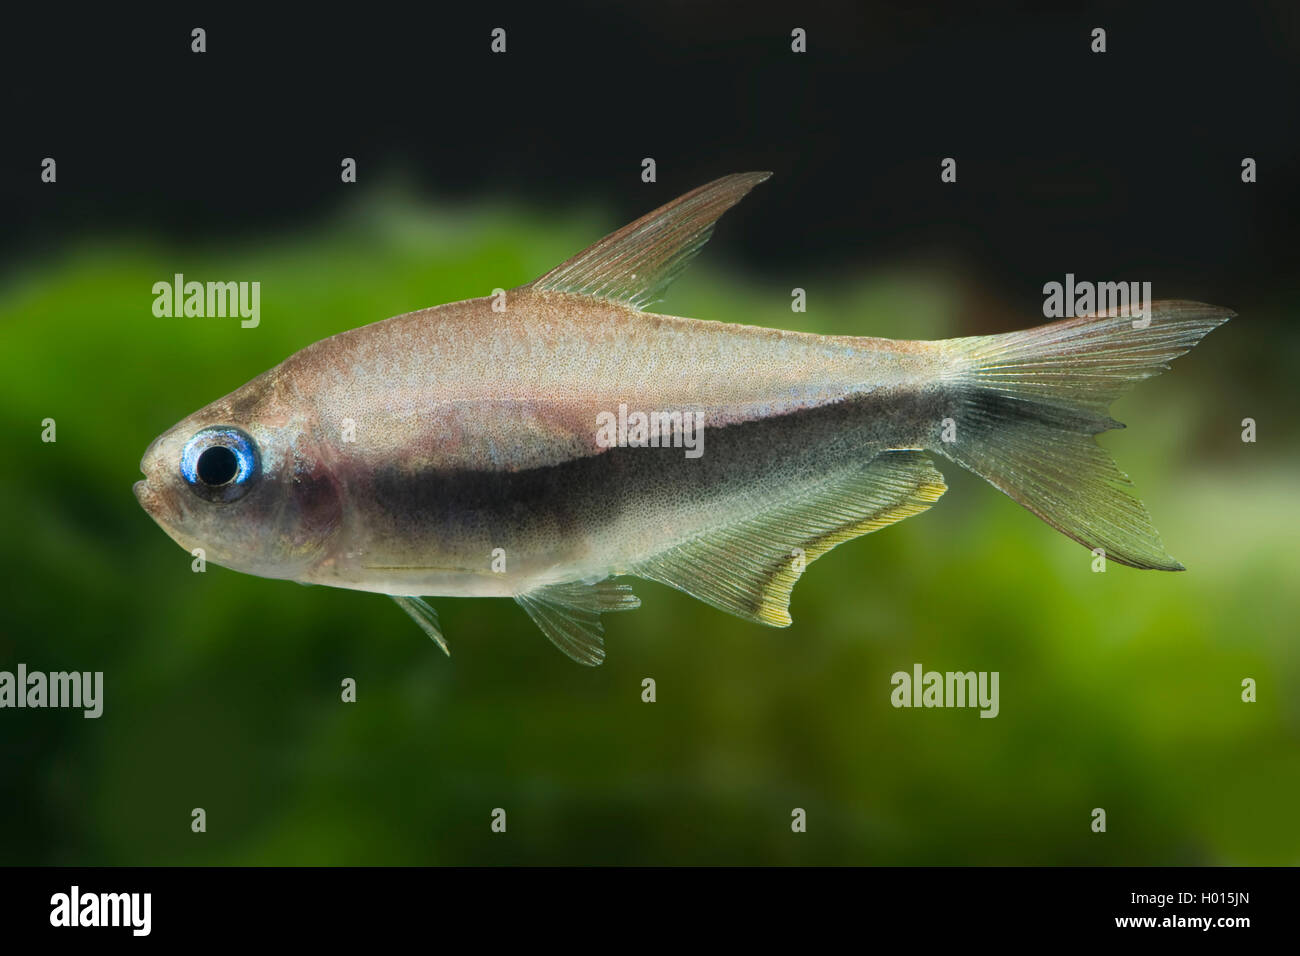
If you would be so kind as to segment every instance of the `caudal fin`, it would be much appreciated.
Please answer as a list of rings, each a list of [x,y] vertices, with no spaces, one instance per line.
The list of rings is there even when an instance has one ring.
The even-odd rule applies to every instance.
[[[1103,548],[1107,559],[1141,569],[1183,570],[1183,566],[1167,554],[1143,504],[1131,494],[1131,482],[1093,436],[1108,429],[1124,427],[1107,414],[1110,404],[1137,381],[1156,375],[1235,313],[1193,301],[1152,302],[1149,326],[1137,328],[1132,317],[1109,313],[1070,319],[1023,331],[944,341],[955,363],[949,381],[956,406],[952,415],[956,427],[932,448],[979,475],[1058,530],[1091,549]]]

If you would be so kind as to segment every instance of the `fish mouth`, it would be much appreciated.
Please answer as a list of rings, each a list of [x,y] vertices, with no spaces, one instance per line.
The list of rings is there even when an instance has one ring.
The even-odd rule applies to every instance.
[[[166,529],[170,520],[174,520],[177,516],[175,512],[149,483],[147,479],[134,482],[133,491],[135,496],[142,507],[151,517]]]
[[[181,527],[184,517],[180,510],[167,495],[161,494],[146,480],[139,480],[133,486],[133,491],[142,508],[173,541],[187,551],[192,550],[193,545],[183,534]]]
[[[140,471],[144,477],[133,484],[132,490],[141,507],[164,532],[178,544],[185,546],[178,536],[186,521],[184,502],[178,500],[175,491],[168,480],[167,472],[160,454],[169,433],[164,433],[150,443],[140,461]]]
[[[147,480],[139,480],[133,484],[133,493],[144,510],[154,516],[157,505],[157,496]]]

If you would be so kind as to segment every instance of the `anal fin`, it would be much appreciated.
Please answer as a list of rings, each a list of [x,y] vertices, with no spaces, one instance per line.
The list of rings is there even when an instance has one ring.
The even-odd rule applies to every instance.
[[[617,584],[611,578],[592,584],[577,582],[543,586],[515,596],[515,600],[525,609],[533,620],[556,646],[574,661],[589,666],[597,666],[604,661],[603,628],[599,620],[602,613],[637,609],[641,601],[633,594],[630,586]]]
[[[947,490],[942,476],[923,453],[912,451],[889,451],[848,473],[832,477],[780,504],[734,524],[708,531],[630,567],[629,573],[669,585],[719,609],[755,622],[778,627],[790,625],[789,602],[792,589],[806,565],[838,545],[928,509]]]

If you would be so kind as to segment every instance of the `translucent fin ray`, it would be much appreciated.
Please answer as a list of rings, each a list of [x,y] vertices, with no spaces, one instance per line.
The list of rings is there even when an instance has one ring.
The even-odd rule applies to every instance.
[[[911,451],[887,451],[847,476],[831,479],[767,511],[673,547],[634,566],[630,573],[669,585],[719,609],[751,621],[777,627],[788,626],[790,593],[806,565],[840,544],[928,509],[947,489],[942,477],[924,454]]]
[[[1150,304],[1150,324],[1135,328],[1131,317],[1113,313],[1085,316],[1008,334],[949,340],[941,344],[958,359],[952,379],[955,400],[956,442],[934,442],[931,447],[989,482],[1056,529],[1093,550],[1100,548],[1109,560],[1142,569],[1182,570],[1184,566],[1167,553],[1144,505],[1131,492],[1131,481],[1092,436],[1120,425],[1107,414],[1111,402],[1137,382],[1157,374],[1234,314],[1227,310],[1195,302],[1167,301]]]
[[[603,628],[599,619],[602,613],[637,609],[641,604],[629,585],[615,583],[612,578],[592,584],[577,582],[544,586],[515,596],[516,600],[551,641],[572,660],[588,666],[596,666],[604,662]]]
[[[446,655],[450,656],[449,645],[441,632],[437,615],[435,609],[420,597],[389,595],[441,649]]]
[[[709,238],[717,219],[771,174],[765,171],[729,175],[693,190],[607,236],[536,280],[530,287],[534,290],[583,294],[618,302],[640,309],[660,298],[669,284],[678,276]]]

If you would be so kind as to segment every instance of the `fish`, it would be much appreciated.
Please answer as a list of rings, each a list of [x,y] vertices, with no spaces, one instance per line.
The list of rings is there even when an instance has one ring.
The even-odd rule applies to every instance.
[[[1112,309],[1006,333],[927,341],[816,334],[658,314],[648,310],[707,242],[718,219],[770,173],[731,174],[687,193],[605,237],[532,282],[499,294],[409,312],[319,340],[176,424],[147,446],[134,492],[144,509],[179,546],[240,573],[389,595],[445,653],[450,650],[428,596],[512,598],[560,650],[582,665],[605,660],[603,614],[640,607],[627,577],[659,582],[754,624],[788,627],[791,590],[810,564],[840,544],[927,511],[947,489],[934,460],[943,458],[976,474],[1063,534],[1113,562],[1139,569],[1178,570],[1126,476],[1094,437],[1118,426],[1108,406],[1135,383],[1158,374],[1235,313],[1190,300],[1151,302],[1145,326]]]

